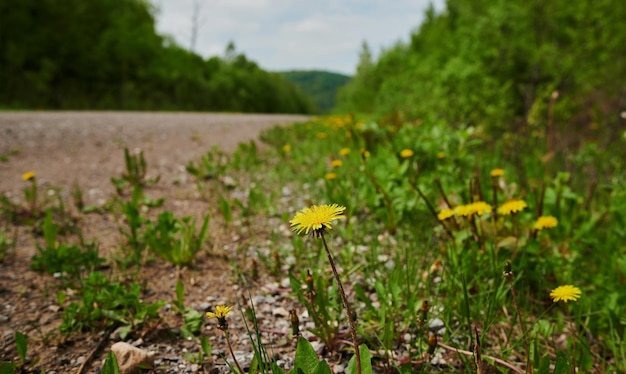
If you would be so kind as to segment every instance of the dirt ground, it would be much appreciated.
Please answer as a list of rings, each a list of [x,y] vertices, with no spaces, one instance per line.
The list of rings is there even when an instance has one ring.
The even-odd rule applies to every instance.
[[[64,200],[71,201],[70,191],[74,183],[82,188],[86,205],[102,205],[116,193],[110,178],[119,176],[125,171],[123,150],[144,151],[150,177],[160,175],[161,179],[148,193],[167,198],[165,208],[178,215],[198,215],[211,210],[211,201],[201,198],[191,177],[184,169],[188,161],[196,161],[215,145],[224,151],[232,151],[238,143],[256,139],[262,130],[277,125],[307,120],[306,116],[286,115],[266,115],[107,112],[0,112],[0,156],[5,156],[0,165],[0,192],[13,201],[23,203],[23,172],[34,171],[41,187],[58,187]],[[104,331],[87,332],[66,337],[58,333],[62,310],[56,300],[55,278],[30,270],[31,256],[36,253],[36,240],[30,227],[17,227],[17,247],[0,264],[0,361],[14,361],[18,358],[14,340],[16,330],[25,333],[29,340],[27,360],[32,370],[53,373],[100,372],[102,360],[116,339]],[[239,295],[228,259],[228,249],[242,239],[222,232],[219,224],[212,221],[211,228],[215,246],[225,251],[223,256],[200,253],[196,266],[179,274],[174,267],[162,261],[155,261],[141,271],[147,286],[146,300],[174,300],[176,279],[180,276],[186,287],[186,304],[202,311],[222,303],[236,305]],[[193,363],[185,357],[185,352],[196,353],[199,348],[197,342],[185,340],[176,335],[180,318],[170,307],[159,324],[134,337],[131,343],[153,353],[158,372],[204,372],[229,371],[222,360],[215,357],[224,351],[223,339],[213,324],[207,322],[202,331],[211,341],[215,354],[212,363]],[[79,224],[85,236],[100,243],[101,255],[118,250],[121,242],[117,221],[108,213],[81,216]],[[277,284],[260,286],[256,301],[261,313],[273,319],[272,328],[288,332],[287,302],[283,298],[287,287]],[[248,359],[251,348],[244,332],[234,337],[235,350],[242,360]],[[231,325],[244,325],[238,313],[233,315]],[[290,347],[292,343],[283,340],[279,345]]]

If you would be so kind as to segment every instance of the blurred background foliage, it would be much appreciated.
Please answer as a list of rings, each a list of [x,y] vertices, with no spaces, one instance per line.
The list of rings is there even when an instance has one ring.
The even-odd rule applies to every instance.
[[[142,0],[69,0],[65,1],[45,0],[0,0],[0,108],[19,109],[86,109],[220,111],[281,113],[309,113],[313,107],[312,102],[281,75],[265,71],[236,51],[234,44],[230,44],[223,57],[204,58],[179,46],[170,38],[159,35],[155,30],[155,9],[150,2]]]
[[[375,61],[366,43],[362,47],[356,76],[338,92],[338,112],[371,113],[395,117],[398,121],[418,119],[428,122],[441,121],[459,128],[476,127],[485,131],[486,140],[498,141],[504,152],[524,152],[515,139],[536,139],[544,134],[547,142],[547,157],[558,157],[593,141],[600,151],[614,148],[618,158],[626,156],[620,144],[626,122],[626,2],[609,0],[589,1],[526,1],[448,0],[443,12],[436,12],[433,7],[427,10],[424,23],[412,33],[409,42],[396,44],[382,51]],[[567,160],[563,159],[559,166],[567,167]]]

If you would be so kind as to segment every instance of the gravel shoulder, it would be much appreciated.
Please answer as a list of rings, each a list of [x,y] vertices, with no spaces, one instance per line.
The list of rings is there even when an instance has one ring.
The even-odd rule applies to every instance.
[[[245,245],[244,239],[221,228],[216,207],[200,195],[194,182],[184,170],[188,161],[196,161],[215,145],[225,152],[233,151],[239,143],[257,139],[261,131],[274,126],[308,120],[306,116],[288,115],[108,112],[1,112],[0,117],[0,156],[7,156],[0,164],[0,192],[13,201],[23,203],[21,174],[33,170],[41,187],[58,187],[65,201],[69,203],[72,185],[76,183],[83,189],[85,204],[102,204],[116,194],[109,178],[120,176],[125,170],[123,149],[144,151],[150,177],[161,176],[159,183],[147,191],[153,198],[166,197],[165,209],[173,211],[176,216],[212,214],[211,227],[211,250],[199,254],[195,267],[181,271],[161,260],[154,261],[142,268],[140,277],[148,289],[147,302],[174,300],[176,280],[181,279],[186,287],[185,304],[202,311],[222,303],[236,305],[241,295],[233,281],[232,268],[228,261],[228,248]],[[42,238],[34,238],[31,226],[10,228],[16,235],[16,249],[0,265],[0,361],[17,360],[14,338],[16,330],[25,333],[29,338],[28,357],[34,369],[57,373],[76,372],[86,360],[84,372],[100,372],[102,360],[115,340],[102,331],[89,332],[65,337],[57,332],[63,308],[57,305],[55,279],[50,275],[30,271],[30,260]],[[152,353],[160,366],[159,372],[228,372],[223,360],[214,357],[213,362],[205,365],[194,364],[185,359],[184,352],[198,352],[197,342],[171,337],[180,327],[182,317],[170,308],[158,323],[132,343]],[[104,257],[120,249],[124,242],[118,231],[119,220],[112,213],[79,215],[79,224],[86,238],[96,240]],[[275,285],[269,292],[266,285],[258,285],[260,292],[274,296],[257,300],[268,300],[262,307],[269,317],[284,318],[284,314],[273,313],[278,308],[289,307],[284,302],[285,286]],[[232,316],[232,325],[241,329],[236,336],[235,350],[246,356],[250,353],[243,322],[238,314]],[[223,336],[210,322],[203,327],[203,334],[208,337],[218,353],[223,349]],[[284,341],[287,351],[294,351],[291,342]],[[290,325],[284,320],[281,325],[287,331]],[[121,278],[122,283],[132,280]]]

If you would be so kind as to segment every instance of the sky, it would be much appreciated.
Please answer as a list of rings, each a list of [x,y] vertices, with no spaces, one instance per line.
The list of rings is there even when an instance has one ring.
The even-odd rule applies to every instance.
[[[222,56],[229,42],[234,42],[237,52],[245,54],[248,59],[256,62],[261,68],[271,71],[302,70],[324,70],[351,75],[355,73],[362,44],[366,40],[375,58],[382,48],[389,48],[399,41],[408,42],[410,35],[422,22],[425,9],[432,2],[437,11],[443,9],[443,0],[233,0],[151,0],[157,7],[157,31],[163,35],[169,35],[181,46],[191,49],[192,20],[194,12],[194,3],[199,4],[197,38],[193,51],[205,57]]]

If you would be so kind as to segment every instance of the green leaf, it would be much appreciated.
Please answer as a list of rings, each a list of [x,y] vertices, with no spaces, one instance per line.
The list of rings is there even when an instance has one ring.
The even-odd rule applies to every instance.
[[[119,335],[122,340],[125,340],[132,330],[132,325],[126,325],[122,327],[121,327],[118,329]]]
[[[109,351],[102,369],[102,374],[120,374],[118,363],[115,354],[111,351]]]
[[[231,207],[229,203],[225,198],[220,195],[219,198],[219,204],[221,212],[226,222],[229,223],[232,221],[232,214]]]
[[[200,342],[202,350],[205,355],[205,356],[210,357],[212,353],[212,348],[210,343],[206,336],[202,336]]]
[[[324,360],[320,361],[313,371],[313,374],[331,374],[331,370],[326,361]]]
[[[255,374],[259,373],[259,361],[260,363],[259,357],[257,353],[256,352],[250,364],[248,374]],[[235,367],[231,367],[232,371],[236,373],[238,372]]]
[[[181,309],[183,309],[184,303],[184,294],[185,290],[184,285],[180,279],[178,279],[176,284],[176,288],[177,306]]]
[[[204,316],[193,308],[185,309],[184,318],[184,332],[183,337],[186,338],[193,337],[200,333],[202,325],[204,322]],[[181,334],[183,331],[181,328]],[[189,333],[191,335],[185,335]]]
[[[299,373],[301,369],[303,373],[308,374],[313,373],[318,365],[319,360],[315,351],[309,341],[303,337],[299,337],[296,350],[296,357],[295,355],[294,369]]]
[[[8,362],[0,362],[0,374],[12,374],[16,372],[17,367],[14,363]]]
[[[22,333],[20,332],[16,332],[15,335],[16,349],[17,347],[18,354],[22,363],[24,363],[26,358],[27,351],[28,345],[27,337]]]
[[[557,351],[557,354],[556,361],[554,369],[553,374],[567,374],[570,372],[570,368],[566,354],[560,351]]]
[[[361,363],[361,374],[372,374],[372,368],[371,361],[372,357],[371,353],[366,345],[362,344],[359,348]],[[349,362],[348,367],[346,373],[349,374],[357,374],[356,361],[356,355],[354,355]]]

